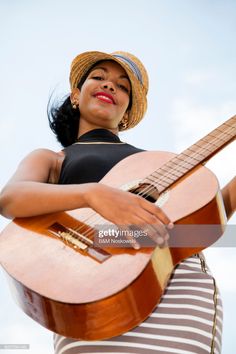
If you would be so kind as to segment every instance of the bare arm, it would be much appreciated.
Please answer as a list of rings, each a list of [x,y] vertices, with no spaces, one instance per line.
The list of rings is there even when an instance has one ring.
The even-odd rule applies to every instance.
[[[232,216],[236,209],[236,177],[235,177],[221,190],[224,202],[227,219],[228,219]]]
[[[88,184],[79,186],[69,185],[59,185],[48,183],[53,170],[54,170],[58,160],[60,158],[58,154],[49,150],[36,150],[27,156],[20,164],[16,172],[2,191],[0,197],[0,210],[1,214],[8,218],[32,216],[65,210],[68,210],[86,206],[84,198],[84,192],[88,189]]]
[[[19,166],[16,172],[2,191],[0,198],[0,210],[1,214],[9,218],[20,217],[26,217],[61,211],[69,210],[84,207],[90,207],[112,223],[122,225],[135,225],[146,226],[152,224],[157,233],[162,236],[167,236],[166,225],[169,225],[170,220],[162,210],[152,203],[144,199],[137,195],[98,183],[92,183],[65,185],[61,185],[48,183],[58,161],[59,157],[57,153],[47,150],[37,150],[26,157]],[[156,239],[156,233],[154,230],[150,232]]]

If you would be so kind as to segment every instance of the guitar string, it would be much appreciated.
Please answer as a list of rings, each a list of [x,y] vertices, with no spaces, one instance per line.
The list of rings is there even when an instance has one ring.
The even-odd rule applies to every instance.
[[[158,171],[154,171],[146,180],[147,182],[148,180],[161,187],[164,187],[164,189],[174,182],[184,174],[199,164],[202,160],[201,156],[203,155],[199,152],[195,153],[194,150],[188,149],[188,150],[175,157],[168,162],[162,167],[159,168]],[[208,150],[211,154],[215,149],[211,150]],[[199,145],[195,143],[195,147],[199,147]],[[190,152],[192,155],[186,154]],[[175,165],[177,165],[177,169],[176,170]],[[168,182],[171,181],[171,183]]]
[[[151,191],[152,189],[152,187],[155,191],[155,187],[154,189],[153,186],[150,186],[150,188],[147,188],[143,190],[139,193],[136,195],[146,195],[144,196],[148,197],[147,192]],[[83,234],[84,236],[89,238],[91,241],[90,235],[91,237],[94,232],[94,229],[89,227],[85,234]],[[98,215],[96,214],[95,214],[91,216],[86,220],[83,222],[86,222],[89,218],[91,222],[95,216],[95,221]],[[216,139],[212,139],[215,140],[219,140],[218,137],[216,137],[212,136]],[[223,134],[223,135],[227,134],[224,130],[221,135]],[[209,142],[207,142],[207,145],[213,145]],[[76,230],[81,231],[82,228],[81,227]],[[199,153],[197,152],[195,152],[195,155]],[[189,164],[191,165],[192,164],[188,162],[188,164]],[[181,162],[184,160],[180,160]],[[197,162],[199,163],[198,159]],[[222,139],[221,139],[221,140],[225,141]],[[212,152],[211,149],[210,152]],[[188,154],[187,157],[189,157]],[[216,146],[218,147],[217,144]],[[161,176],[164,177],[166,176]]]
[[[91,236],[91,232],[90,234],[89,236],[88,234],[90,231],[91,230],[92,231],[94,230],[90,228],[90,229],[87,230],[87,234],[87,235],[85,234],[82,236],[88,236],[88,238],[91,240],[91,238],[89,237],[90,235]],[[84,226],[83,226],[79,228],[79,232],[80,231],[82,230]],[[93,216],[98,216],[96,214]],[[147,193],[146,191],[145,195]],[[90,219],[92,219],[91,216]],[[225,132],[224,133],[225,135]],[[209,145],[209,142],[208,143]]]
[[[155,191],[156,189],[151,186],[147,186],[149,187],[145,188],[140,192],[136,195],[144,196],[148,197],[147,193],[152,190]],[[90,215],[88,218],[83,221],[84,223],[88,221],[90,218],[90,223],[91,221],[94,223],[96,219],[99,220],[99,218],[97,214],[95,213],[94,215]],[[83,235],[88,238],[91,239],[90,236],[92,236],[91,233],[93,234],[94,233],[94,229],[92,228],[88,228],[88,229]],[[219,139],[224,141],[224,139],[220,139],[219,136],[215,137],[216,136],[212,136],[214,137],[213,141],[219,141]],[[210,142],[208,141],[206,145],[206,146],[211,145],[212,145],[212,141]],[[81,230],[84,226],[80,227],[75,230],[77,231],[81,231]],[[225,131],[220,134],[221,135],[225,135],[227,134]],[[186,162],[189,164],[194,167],[196,165],[191,165],[191,163],[190,162]],[[165,175],[165,171],[164,174],[162,176],[163,178],[167,177]],[[180,160],[180,162],[184,161],[185,164],[186,160]],[[204,151],[205,149],[206,148],[202,148],[201,151]],[[187,157],[191,159],[191,156],[187,155]],[[196,155],[200,152],[195,152],[195,156]],[[93,220],[94,218],[95,216],[95,220]],[[199,163],[198,159],[197,162]],[[230,135],[229,132],[228,135]],[[209,133],[208,137],[210,135]],[[210,152],[212,152],[211,149]],[[146,178],[147,180],[149,179],[147,178]],[[216,146],[218,147],[217,144]],[[173,161],[168,161],[171,162]],[[201,140],[203,140],[202,138]],[[177,165],[178,167],[178,164]]]
[[[173,163],[178,167],[184,167],[184,165],[189,164],[193,167],[197,166],[194,163],[193,165],[188,161],[189,157],[190,159],[194,158],[194,156],[198,156],[203,151],[207,150],[206,146],[210,146],[214,145],[214,142],[217,141],[221,140],[225,142],[225,138],[228,135],[232,135],[228,132],[224,131],[220,131],[220,129],[216,129],[216,130],[222,132],[217,136],[213,135],[213,139],[212,140],[207,142],[204,147],[200,147],[199,151],[194,152],[193,156],[186,155],[184,156],[187,156],[187,160],[179,160],[177,164],[173,161],[171,161],[175,159],[178,160],[178,157],[182,155],[183,153],[174,157],[174,158],[167,162],[164,166],[168,167],[166,168],[171,168],[171,166],[167,166],[167,164],[172,163]],[[137,193],[137,195],[142,196],[146,199],[150,194],[149,195],[147,194],[151,191],[156,191],[156,188],[151,185],[143,189],[141,192]],[[101,218],[95,211],[93,215],[89,215],[84,221],[83,219],[83,224],[88,223],[88,220],[93,223],[100,218]],[[86,230],[84,234],[83,232],[83,236],[88,238],[91,240],[90,235],[91,237],[94,233],[94,229],[89,226],[87,232]],[[184,151],[186,151],[190,150],[192,152],[190,149],[193,146],[198,146],[197,144],[200,142],[205,141],[203,140],[207,137],[212,137],[212,134],[214,131],[213,132],[209,134],[205,137],[200,140],[188,149]],[[164,178],[168,178],[168,175],[172,175],[173,174],[165,171],[164,172],[159,180],[159,182],[163,180]],[[75,231],[79,233],[83,228],[87,226],[87,225],[78,226],[80,227],[75,228]],[[150,180],[153,184],[153,180],[149,178],[154,174],[149,175],[151,176],[146,177],[147,182],[148,181]],[[234,130],[234,127],[229,126],[230,130]],[[218,137],[223,135],[224,137],[223,139],[222,139]],[[173,170],[178,172],[178,169],[174,168],[175,169]],[[197,164],[201,163],[199,162],[201,161],[197,160]],[[185,163],[181,166],[182,161],[183,162]],[[214,152],[214,148],[213,151],[209,150],[210,152]],[[158,172],[160,169],[164,169],[159,167]],[[217,145],[214,146],[218,147]],[[166,188],[166,186],[163,187]],[[181,173],[182,175],[182,170]]]
[[[187,149],[179,155],[176,156],[169,161],[162,167],[159,168],[158,171],[155,171],[145,179],[154,182],[157,178],[158,176],[164,178],[158,178],[157,183],[161,186],[165,188],[168,187],[169,183],[168,182],[165,186],[161,183],[164,179],[165,183],[167,178],[173,182],[171,183],[175,182],[176,178],[172,180],[172,176],[174,175],[174,177],[180,178],[181,174],[183,175],[183,171],[173,168],[173,164],[180,168],[185,169],[184,172],[185,173],[189,170],[197,165],[202,161],[194,157],[197,156],[201,155],[205,158],[206,157],[200,153],[207,150],[211,153],[216,149],[210,150],[206,148],[198,145],[200,143],[199,142],[202,143],[203,139],[202,140],[198,142]],[[201,150],[195,151],[190,149],[193,147],[200,147]],[[208,145],[214,145],[218,148],[220,146],[208,142]],[[196,160],[198,162],[192,164],[192,160]],[[183,155],[186,156],[186,159],[181,159]],[[223,132],[222,134],[227,135],[225,134],[230,135],[229,133]],[[186,152],[189,152],[193,154],[191,155],[186,154]],[[180,172],[180,175],[174,173],[172,172]],[[224,142],[225,142],[225,139],[219,139]],[[190,169],[187,165],[191,165]],[[155,177],[155,180],[152,179],[152,177]],[[224,136],[227,138],[226,141],[228,140],[227,136]],[[218,137],[217,138],[219,141]]]
[[[154,186],[149,186],[145,188],[140,192],[136,195],[141,195],[139,196],[146,195],[148,197],[147,193],[153,189],[154,190],[156,189],[152,187]],[[185,164],[186,164],[186,161],[189,165],[195,167],[189,161],[183,160],[178,161]],[[161,176],[165,178],[168,177],[168,173],[166,176],[165,172],[166,173],[164,170],[164,174],[165,175]],[[224,130],[221,135],[223,134],[223,135],[227,134]],[[214,137],[214,140],[219,140],[218,137]],[[207,145],[212,145],[208,140]],[[194,152],[196,156],[199,152]],[[188,159],[190,157],[192,156],[186,155]],[[204,150],[203,146],[202,149],[200,150]],[[199,163],[198,159],[197,162],[198,163]],[[174,161],[170,161],[168,162],[172,162]],[[212,152],[211,149],[210,152]],[[148,178],[145,179],[148,180]],[[216,146],[218,147],[217,144]],[[173,182],[172,179],[171,181]],[[168,167],[170,167],[169,165]],[[87,221],[86,219],[85,221]],[[177,165],[178,167],[178,164]]]
[[[178,166],[180,161],[180,168],[181,167],[185,167],[186,163],[191,165],[191,162],[188,160],[191,159],[195,159],[195,156],[201,155],[201,152],[207,150],[211,152],[212,154],[212,150],[207,149],[207,147],[205,146],[214,145],[218,148],[218,145],[216,145],[211,141],[211,142],[205,140],[204,139],[206,138],[204,138],[202,139],[183,152],[179,155],[175,157],[168,162],[173,163],[175,163],[174,159],[175,160],[177,160],[178,164],[177,162]],[[195,148],[195,146],[201,148],[197,151],[191,150],[191,148]],[[206,143],[202,148],[201,144],[200,146],[197,144],[204,142],[204,140],[207,144]],[[184,155],[188,158],[187,159],[181,160],[182,155]],[[191,155],[187,155],[186,152],[189,151],[194,154]],[[223,131],[222,134],[225,135],[228,133],[229,136],[229,132]],[[212,137],[217,138],[213,140],[219,140],[219,138],[214,136]],[[200,162],[197,158],[196,160],[198,164]],[[182,160],[184,163],[185,164],[181,164]],[[165,166],[169,163],[167,162],[168,163],[163,166]],[[161,167],[158,171],[162,169]],[[223,140],[224,142],[224,139],[220,139]],[[204,154],[203,157],[205,158]],[[171,168],[173,167],[171,166],[170,166]],[[178,174],[177,177],[179,177]],[[154,174],[156,171],[153,173]],[[165,176],[166,177],[169,175]]]
[[[164,165],[167,169],[167,174],[166,172],[162,167],[157,170],[161,172],[156,171],[150,175],[146,179],[147,181],[150,180],[154,182],[150,177],[154,177],[159,175],[159,179],[157,179],[157,183],[163,187],[164,187],[164,189],[170,185],[168,182],[166,186],[161,183],[164,179],[168,178],[171,180],[171,184],[177,180],[173,179],[172,181],[173,164],[179,166],[179,164],[181,168],[184,168],[187,164],[191,166],[192,167],[194,167],[199,164],[201,160],[195,159],[197,162],[197,164],[193,164],[191,163],[192,157],[200,155],[199,154],[199,150],[197,151],[193,151],[190,149],[186,149],[185,152],[189,150],[195,154],[189,156],[185,154],[183,155],[187,156],[187,160],[180,160],[179,158],[182,154],[178,155],[172,159]],[[225,131],[221,132],[220,136],[224,135],[224,139],[219,139],[225,142],[225,137],[227,142],[228,136],[232,137],[236,135],[235,134],[231,134],[231,131],[236,129],[235,128],[230,126],[230,128],[227,132]],[[216,136],[212,135],[208,134],[208,136],[212,138],[212,136],[213,136],[213,139],[207,142],[206,146],[212,146],[212,141],[219,141],[219,140],[218,136]],[[155,191],[155,187],[151,186],[146,187],[148,188],[142,190],[142,193],[148,196],[147,194],[151,191]],[[201,156],[201,152],[206,150],[205,145],[204,147],[200,147],[200,154]],[[198,143],[203,141],[204,138],[193,145],[197,146]],[[214,144],[218,149],[219,147],[220,146]],[[215,149],[212,150],[208,150],[212,153]],[[179,170],[174,168],[174,172]],[[159,170],[164,170],[164,173],[160,173],[162,172]],[[187,168],[187,171],[191,169]],[[172,169],[170,172],[168,169]],[[181,170],[181,174],[183,175],[183,173]],[[177,175],[178,179],[180,176]],[[184,171],[185,174],[187,172],[185,171]]]

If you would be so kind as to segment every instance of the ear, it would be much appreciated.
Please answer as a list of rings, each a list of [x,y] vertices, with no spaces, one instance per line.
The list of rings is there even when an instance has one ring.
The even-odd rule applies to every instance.
[[[79,100],[80,92],[78,88],[74,88],[71,93],[70,96],[70,100],[73,107],[74,109],[74,105],[76,109],[79,105]]]
[[[124,130],[127,129],[127,128],[129,124],[129,111],[127,110],[124,114],[122,119],[119,124],[119,128],[120,130]]]
[[[122,120],[124,120],[126,122],[130,121],[129,120],[129,118],[130,110],[126,110],[126,112],[125,112]]]

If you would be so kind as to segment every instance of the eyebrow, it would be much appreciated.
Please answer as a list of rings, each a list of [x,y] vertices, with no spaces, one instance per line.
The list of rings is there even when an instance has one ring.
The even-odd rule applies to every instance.
[[[94,67],[91,71],[91,72],[97,70],[101,69],[102,70],[106,72],[108,72],[107,68],[99,66],[100,67]],[[122,75],[118,78],[123,78],[128,80],[130,83],[129,77],[126,75]]]

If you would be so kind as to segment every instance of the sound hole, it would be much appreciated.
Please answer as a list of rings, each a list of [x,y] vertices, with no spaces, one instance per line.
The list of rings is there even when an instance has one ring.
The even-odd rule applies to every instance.
[[[157,189],[154,185],[146,183],[140,183],[139,185],[134,187],[134,188],[129,189],[129,193],[130,192],[134,194],[139,195],[149,201],[153,203],[155,203],[159,197],[159,193]]]

